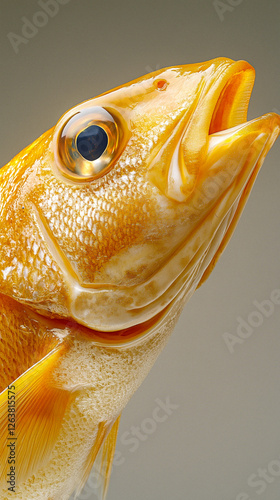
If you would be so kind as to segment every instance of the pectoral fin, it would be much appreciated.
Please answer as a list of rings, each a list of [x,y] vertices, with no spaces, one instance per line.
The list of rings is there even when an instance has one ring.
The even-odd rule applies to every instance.
[[[115,421],[111,427],[109,423],[102,422],[99,426],[97,435],[93,446],[86,462],[82,479],[77,489],[76,497],[80,493],[86,482],[89,476],[93,466],[94,466],[96,489],[94,492],[96,497],[101,500],[105,500],[109,483],[117,439],[120,415]],[[108,432],[108,428],[110,428],[109,434]]]
[[[67,349],[63,344],[59,345],[40,361],[24,373],[0,394],[0,485],[7,481],[7,474],[10,470],[11,465],[15,466],[16,485],[32,475],[49,461],[52,450],[56,442],[66,408],[72,395],[70,392],[56,386],[52,380],[52,373],[58,362]],[[15,412],[11,409],[15,407]]]

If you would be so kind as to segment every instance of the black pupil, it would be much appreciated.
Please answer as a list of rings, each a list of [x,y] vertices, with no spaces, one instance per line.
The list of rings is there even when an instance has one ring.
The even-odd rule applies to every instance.
[[[82,132],[78,135],[77,142],[77,148],[80,154],[86,159],[90,161],[93,161],[99,158],[105,150],[107,146],[108,142],[108,137],[104,129],[96,125],[92,125],[87,128]]]

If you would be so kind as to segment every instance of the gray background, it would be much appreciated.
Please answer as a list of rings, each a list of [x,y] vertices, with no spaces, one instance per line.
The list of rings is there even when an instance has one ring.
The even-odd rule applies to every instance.
[[[274,460],[280,460],[280,367],[279,304],[243,344],[236,345],[232,355],[222,339],[225,332],[236,333],[238,315],[246,320],[256,308],[253,302],[269,299],[271,291],[279,287],[279,252],[280,248],[279,221],[280,198],[279,141],[268,156],[235,234],[213,274],[187,305],[168,345],[146,380],[130,402],[123,414],[117,447],[119,459],[113,471],[108,500],[157,500],[161,499],[216,500],[279,499],[280,473]],[[1,121],[1,161],[2,165],[56,122],[63,113],[75,104],[160,67],[204,61],[219,56],[248,60],[256,69],[257,76],[249,111],[249,119],[280,108],[279,42],[280,2],[259,0],[223,0],[219,6],[227,9],[222,20],[217,13],[217,3],[206,0],[138,1],[106,1],[71,0],[65,5],[61,5],[58,13],[26,44],[21,44],[17,55],[7,36],[10,31],[21,35],[23,15],[30,20],[41,9],[37,1],[1,0],[1,86],[0,99]],[[168,397],[178,407],[163,423],[150,423],[159,398],[163,402]],[[143,438],[135,452],[124,440],[125,432],[131,433],[131,426],[149,426],[154,431]],[[258,477],[260,468],[271,470],[279,475],[270,475],[255,487],[248,485],[248,478],[254,473]],[[81,499],[97,498],[91,490],[92,478]]]

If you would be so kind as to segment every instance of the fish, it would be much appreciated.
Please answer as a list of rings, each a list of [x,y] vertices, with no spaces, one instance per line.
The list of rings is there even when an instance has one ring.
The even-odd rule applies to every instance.
[[[211,273],[233,233],[264,159],[280,133],[280,116],[272,112],[247,122],[248,107],[256,73],[249,63],[221,57],[201,63],[175,66],[158,70],[77,105],[63,115],[55,125],[0,169],[0,500],[68,500],[72,494],[79,496],[93,468],[100,479],[96,497],[104,499],[107,493],[121,414],[127,403],[146,377],[169,338],[186,302]]]

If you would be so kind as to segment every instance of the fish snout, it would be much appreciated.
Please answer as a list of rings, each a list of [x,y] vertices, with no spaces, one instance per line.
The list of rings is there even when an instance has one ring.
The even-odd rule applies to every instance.
[[[255,79],[255,72],[252,66],[244,61],[234,61],[224,58],[219,58],[201,65],[190,65],[181,67],[180,76],[184,81],[184,87],[188,89],[188,80],[192,85],[192,79],[195,75],[197,83],[193,97],[192,106],[188,109],[175,128],[174,132],[151,166],[152,177],[154,182],[168,198],[178,202],[186,202],[196,186],[200,174],[207,161],[209,143],[213,134],[241,125],[246,122],[249,102]],[[165,168],[162,168],[162,163],[165,163]]]

